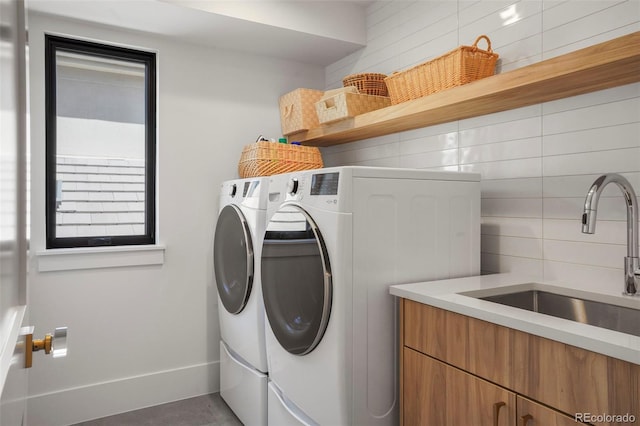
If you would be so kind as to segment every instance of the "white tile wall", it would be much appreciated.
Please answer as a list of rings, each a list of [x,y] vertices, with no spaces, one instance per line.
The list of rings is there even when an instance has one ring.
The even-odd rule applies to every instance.
[[[482,269],[484,273],[518,271],[546,279],[583,283],[586,289],[621,284],[623,256],[626,252],[626,213],[623,200],[616,187],[607,188],[601,200],[596,235],[585,235],[580,232],[580,219],[585,195],[592,182],[600,173],[617,172],[627,177],[640,193],[640,83],[542,104],[322,149],[327,166],[353,164],[480,172],[482,176]],[[496,1],[379,1],[368,7],[368,46],[326,68],[327,88],[341,87],[341,78],[355,72],[380,72],[388,74],[423,62],[464,44],[469,46],[481,33],[490,36],[493,50],[500,54],[498,72],[504,72],[640,30],[640,0]]]

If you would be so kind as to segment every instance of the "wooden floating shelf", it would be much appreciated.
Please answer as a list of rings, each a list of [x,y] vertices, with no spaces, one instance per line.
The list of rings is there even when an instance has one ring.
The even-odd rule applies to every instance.
[[[640,81],[640,31],[621,37],[531,65],[496,75],[417,99],[370,112],[337,122],[323,125],[316,128],[290,135],[289,139],[300,141],[307,146],[330,146],[468,118],[503,111],[633,83]]]

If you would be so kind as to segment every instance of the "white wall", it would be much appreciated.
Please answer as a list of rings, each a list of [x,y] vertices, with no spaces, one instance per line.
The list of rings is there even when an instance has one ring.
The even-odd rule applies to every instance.
[[[357,164],[481,172],[482,178],[482,269],[484,273],[516,271],[551,280],[583,283],[584,287],[618,286],[622,292],[622,267],[626,249],[626,210],[621,194],[615,186],[606,189],[600,205],[596,235],[581,234],[580,221],[585,196],[593,180],[603,172],[619,172],[629,179],[640,193],[640,83],[519,109],[327,148],[322,151],[326,165]],[[377,2],[368,8],[368,34],[367,47],[329,66],[326,71],[327,88],[339,87],[343,76],[357,72],[380,72],[389,74],[438,56],[462,44],[471,45],[479,34],[489,35],[494,51],[500,54],[499,70],[506,71],[640,30],[640,1],[597,0],[541,1],[447,1],[438,2],[425,1]],[[520,20],[507,24],[500,14],[506,12]]]
[[[61,325],[69,326],[69,356],[57,360],[37,353],[30,374],[28,413],[29,424],[51,426],[68,424],[142,407],[218,391],[218,315],[212,265],[212,244],[218,205],[218,189],[221,181],[237,177],[237,164],[242,146],[253,142],[260,133],[272,138],[281,135],[277,97],[297,87],[321,88],[324,83],[324,69],[300,64],[177,43],[160,37],[61,20],[31,13],[29,17],[32,166],[32,217],[29,295],[32,322],[39,336]],[[158,52],[159,95],[158,100],[158,202],[159,242],[166,246],[164,265],[49,272],[38,272],[38,253],[44,250],[44,31],[154,50]]]

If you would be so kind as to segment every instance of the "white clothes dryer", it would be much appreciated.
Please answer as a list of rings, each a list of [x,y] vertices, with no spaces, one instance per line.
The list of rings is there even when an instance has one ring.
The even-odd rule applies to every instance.
[[[222,397],[242,422],[248,426],[267,424],[267,388],[268,382],[265,340],[265,321],[260,274],[260,255],[266,223],[266,210],[268,195],[268,178],[262,177],[227,181],[222,184],[220,194],[220,208],[214,236],[214,266],[216,283],[218,291],[218,307],[221,336],[220,347],[220,392]]]
[[[337,167],[272,176],[269,183],[270,191],[285,193],[283,199],[270,201],[269,209],[275,210],[266,228],[261,259],[263,296],[267,318],[266,343],[270,381],[269,396],[269,424],[390,426],[398,423],[398,394],[397,301],[389,293],[389,286],[395,284],[473,275],[480,273],[480,179],[479,174],[370,167]],[[274,417],[279,405],[279,416],[290,414],[288,422]]]

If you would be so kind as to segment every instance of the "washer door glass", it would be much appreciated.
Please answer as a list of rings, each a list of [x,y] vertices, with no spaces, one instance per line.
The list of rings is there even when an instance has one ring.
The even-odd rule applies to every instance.
[[[254,265],[253,247],[249,227],[245,217],[237,206],[231,204],[224,207],[219,214],[214,237],[214,263],[215,275],[219,296],[226,310],[233,314],[240,313],[245,306],[250,294],[253,281]]]
[[[284,349],[293,354],[302,355],[309,353],[319,344],[327,327],[331,309],[332,291],[332,279],[329,258],[323,238],[315,223],[306,211],[296,205],[284,205],[273,216],[267,227],[263,242],[261,262],[263,299],[269,323],[277,339]]]

